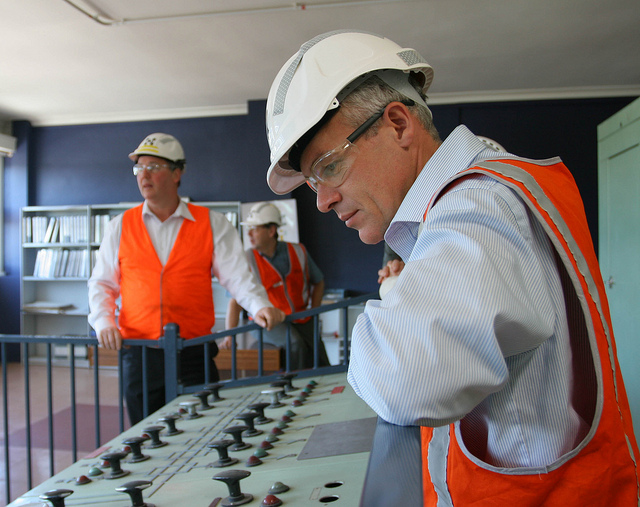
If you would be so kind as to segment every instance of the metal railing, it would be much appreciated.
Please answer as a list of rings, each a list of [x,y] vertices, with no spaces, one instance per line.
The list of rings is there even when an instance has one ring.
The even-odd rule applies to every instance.
[[[164,348],[165,374],[165,397],[167,403],[181,395],[199,391],[207,384],[185,386],[179,380],[179,352],[188,347],[204,345],[205,380],[209,378],[209,348],[211,343],[220,338],[232,335],[230,379],[219,381],[226,386],[247,385],[276,380],[281,373],[291,371],[291,322],[303,318],[312,317],[314,324],[314,369],[297,372],[299,376],[346,371],[349,359],[349,334],[354,322],[349,322],[348,309],[378,296],[374,293],[346,299],[316,308],[290,315],[285,320],[287,327],[284,368],[275,374],[265,375],[264,366],[264,346],[261,328],[254,323],[187,340],[180,339],[178,326],[174,324],[165,325],[164,334],[159,340],[123,340],[123,346],[142,346],[142,371],[146,371],[148,348]],[[34,387],[42,388],[47,401],[48,472],[51,477],[57,473],[55,460],[56,446],[54,435],[54,425],[53,346],[67,345],[70,351],[68,367],[69,381],[71,456],[72,463],[78,460],[78,418],[76,398],[76,377],[78,368],[91,369],[93,380],[93,407],[95,422],[94,433],[96,450],[105,443],[102,438],[100,392],[100,369],[97,339],[92,337],[11,335],[0,334],[0,349],[2,372],[2,405],[5,500],[7,504],[12,500],[12,474],[21,472],[11,465],[11,442],[9,397],[11,390],[8,377],[8,349],[11,344],[18,344],[20,348],[24,390],[24,433],[26,490],[18,492],[18,496],[33,488],[32,429],[31,399]],[[321,341],[319,314],[336,310],[342,313],[340,335],[342,339],[343,356],[337,365],[319,367],[318,360]],[[238,377],[236,337],[240,334],[258,330],[257,348],[258,362],[257,377]],[[33,386],[30,377],[31,356],[29,348],[30,344],[44,344],[46,350],[44,359],[46,385]],[[121,434],[125,429],[122,370],[123,355],[118,353],[118,429]],[[93,365],[78,366],[74,349],[83,344],[92,350]],[[148,391],[148,379],[143,375],[143,412],[145,417],[149,416]]]

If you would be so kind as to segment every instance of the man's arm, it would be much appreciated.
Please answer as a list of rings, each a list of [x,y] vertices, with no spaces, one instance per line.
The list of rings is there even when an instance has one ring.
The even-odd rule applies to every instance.
[[[122,214],[109,222],[97,256],[96,262],[88,284],[88,291],[90,312],[88,318],[89,323],[95,330],[99,345],[107,349],[120,350],[122,341],[122,337],[116,325],[115,313],[116,307],[116,300],[120,293],[120,272],[118,260],[118,252],[122,220]]]
[[[234,328],[238,326],[240,318],[240,315],[242,311],[242,307],[238,304],[236,300],[232,298],[229,301],[226,315],[225,319],[225,323],[226,329]],[[232,342],[232,336],[227,336],[219,345],[219,349],[230,349]]]
[[[311,308],[317,308],[322,304],[322,300],[324,293],[325,283],[323,279],[319,282],[311,285]]]
[[[237,231],[224,216],[212,210],[210,214],[213,232],[214,242],[213,273],[219,280],[222,286],[227,290],[240,306],[244,308],[253,316],[263,307],[272,306],[266,292],[259,279],[251,271]]]

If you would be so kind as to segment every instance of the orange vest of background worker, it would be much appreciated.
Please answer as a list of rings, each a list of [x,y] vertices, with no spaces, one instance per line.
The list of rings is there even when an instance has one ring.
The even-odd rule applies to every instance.
[[[640,456],[633,430],[628,402],[617,359],[606,295],[585,216],[574,212],[582,209],[579,193],[571,175],[562,163],[554,160],[545,166],[519,159],[499,162],[486,162],[458,174],[443,187],[430,204],[426,214],[441,194],[457,184],[456,179],[478,172],[499,180],[520,196],[543,226],[555,246],[559,266],[564,266],[563,281],[564,294],[569,315],[575,390],[574,403],[580,415],[589,426],[589,432],[574,448],[545,467],[509,468],[492,466],[471,452],[466,444],[460,422],[436,428],[421,427],[422,447],[424,505],[432,507],[443,505],[463,506],[516,505],[520,507],[559,506],[568,505],[591,506],[638,505],[639,485],[636,465]],[[432,450],[435,458],[430,460]]]
[[[309,288],[307,282],[309,276],[306,250],[302,244],[287,243],[290,265],[289,273],[284,276],[263,256],[257,250],[253,250],[254,261],[262,283],[266,290],[272,304],[283,311],[288,315],[292,313],[303,311],[308,308],[309,296]],[[296,323],[303,323],[309,321],[311,317],[295,320]]]
[[[187,339],[210,334],[215,321],[211,276],[212,268],[213,241],[208,208],[187,204],[196,221],[184,220],[166,265],[161,265],[142,218],[142,205],[124,212],[122,233],[120,241],[119,258],[122,274],[121,290],[122,302],[119,321],[122,337],[137,339],[157,339],[163,335],[163,328],[168,323],[177,323],[180,327],[180,336]]]

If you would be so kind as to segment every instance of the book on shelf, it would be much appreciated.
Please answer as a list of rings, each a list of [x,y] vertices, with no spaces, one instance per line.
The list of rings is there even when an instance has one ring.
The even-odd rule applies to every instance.
[[[49,313],[56,314],[65,313],[72,310],[77,309],[73,304],[52,302],[53,301],[35,301],[30,303],[25,303],[23,306],[23,310],[28,312],[39,313]]]
[[[72,249],[44,248],[37,251],[34,265],[33,276],[39,278],[80,278],[88,276],[88,251],[85,249]]]
[[[66,215],[64,216],[23,216],[23,241],[26,243],[71,243],[69,244],[83,243],[87,241],[87,215]]]
[[[92,216],[93,222],[93,242],[97,243],[101,243],[107,226],[112,217],[108,214],[101,214]]]

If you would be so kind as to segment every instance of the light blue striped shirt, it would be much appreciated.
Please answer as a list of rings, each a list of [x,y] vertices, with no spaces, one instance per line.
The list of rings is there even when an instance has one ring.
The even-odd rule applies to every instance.
[[[358,394],[386,421],[401,425],[441,426],[460,420],[458,428],[468,449],[480,459],[499,467],[544,466],[573,448],[588,430],[571,405],[573,381],[565,304],[551,243],[524,203],[508,187],[486,176],[478,175],[463,180],[438,200],[418,234],[419,226],[432,195],[453,175],[484,160],[512,156],[489,149],[463,125],[455,129],[429,160],[402,203],[385,235],[386,242],[407,262],[397,282],[383,299],[370,301],[354,327],[348,380]]]

